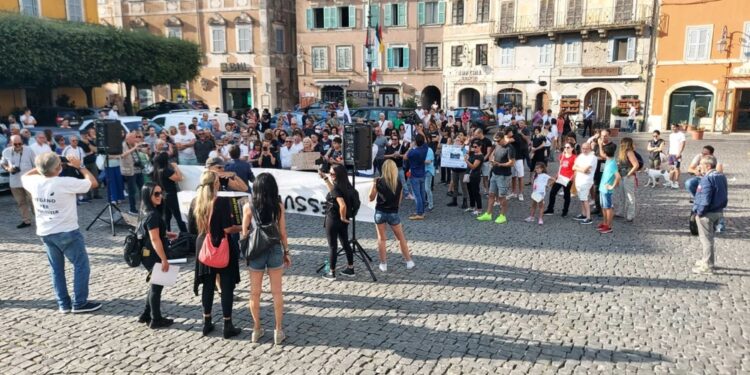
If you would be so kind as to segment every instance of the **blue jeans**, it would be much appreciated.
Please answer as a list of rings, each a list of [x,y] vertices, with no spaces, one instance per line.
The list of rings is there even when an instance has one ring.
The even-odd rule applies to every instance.
[[[399,167],[398,171],[399,179],[400,180],[403,187],[403,192],[404,196],[409,196],[407,195],[412,194],[412,190],[410,185],[406,183],[405,173],[403,169]]]
[[[412,189],[416,204],[416,215],[423,215],[425,209],[424,205],[425,191],[425,177],[415,177],[411,176],[409,180],[411,184]]]
[[[46,247],[48,259],[50,264],[52,282],[59,308],[64,309],[77,308],[85,305],[88,301],[90,267],[83,236],[78,229],[70,232],[56,233],[41,237],[42,241]],[[68,293],[65,275],[65,261],[66,257],[73,265],[73,278],[74,300],[71,307],[71,299]]]
[[[701,179],[700,177],[695,176],[686,180],[684,184],[686,190],[690,193],[691,197],[693,197],[694,198]]]
[[[425,198],[427,205],[427,207],[431,209],[434,207],[432,187],[432,182],[434,177],[431,173],[426,173],[425,175],[424,182]]]
[[[138,195],[140,191],[144,184],[144,179],[142,173],[138,173],[131,176],[124,176],[125,181],[127,185],[128,194],[129,206],[131,212],[137,212],[137,201]]]

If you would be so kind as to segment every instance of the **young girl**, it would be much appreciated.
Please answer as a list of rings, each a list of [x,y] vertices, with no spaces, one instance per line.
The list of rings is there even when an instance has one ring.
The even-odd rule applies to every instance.
[[[536,176],[533,183],[532,192],[532,199],[530,216],[525,219],[526,222],[533,222],[535,218],[535,214],[538,218],[538,224],[543,226],[544,199],[546,194],[546,190],[554,181],[546,172],[546,165],[542,162],[537,162],[535,166],[535,172]]]

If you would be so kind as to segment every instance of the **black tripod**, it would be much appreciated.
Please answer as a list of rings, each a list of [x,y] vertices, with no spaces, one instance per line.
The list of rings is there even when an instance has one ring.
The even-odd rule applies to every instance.
[[[111,181],[107,181],[107,205],[103,208],[86,228],[87,232],[98,220],[100,220],[110,225],[112,235],[115,236],[115,223],[123,220],[123,216],[121,211],[118,206],[111,201],[112,194],[110,194],[113,185]],[[105,168],[109,168],[109,157],[106,146],[105,148],[100,148],[101,152],[105,157]],[[101,216],[107,210],[109,214],[109,220]],[[115,221],[114,211],[119,212],[119,217]]]

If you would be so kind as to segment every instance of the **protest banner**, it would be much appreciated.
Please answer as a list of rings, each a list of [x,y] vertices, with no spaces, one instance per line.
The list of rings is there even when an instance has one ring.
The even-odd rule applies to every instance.
[[[464,159],[465,152],[463,147],[454,145],[442,145],[441,158],[441,162],[440,166],[448,168],[458,168],[463,169],[468,168]]]

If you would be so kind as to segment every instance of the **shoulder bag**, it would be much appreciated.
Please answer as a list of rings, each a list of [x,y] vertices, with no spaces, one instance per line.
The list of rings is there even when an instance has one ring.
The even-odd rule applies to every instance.
[[[141,221],[141,214],[139,209],[139,214],[136,228],[131,228],[125,238],[124,243],[123,255],[126,263],[131,267],[138,267],[142,262],[143,240],[144,235],[143,224]]]
[[[201,263],[212,268],[224,268],[228,266],[229,262],[229,242],[227,233],[223,233],[223,237],[219,245],[220,246],[214,246],[211,240],[210,225],[214,207],[209,217],[209,230],[206,234],[201,248],[199,254],[198,258]],[[212,206],[217,201],[214,199]]]
[[[257,210],[253,210],[253,216],[255,223],[254,228],[250,242],[249,251],[247,255],[247,259],[248,261],[256,259],[265,254],[273,247],[281,243],[279,230],[276,215],[273,215],[273,220],[267,224],[263,224],[261,221]]]

